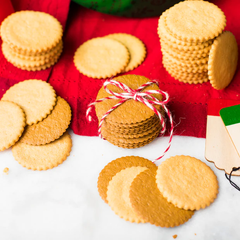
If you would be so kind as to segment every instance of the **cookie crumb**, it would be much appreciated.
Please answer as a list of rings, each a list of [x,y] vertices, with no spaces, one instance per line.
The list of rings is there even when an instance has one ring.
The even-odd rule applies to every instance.
[[[176,239],[177,238],[177,234],[176,234],[172,236],[174,237],[172,238]]]
[[[5,167],[7,168],[4,168],[3,173],[7,174],[8,176],[9,168]]]

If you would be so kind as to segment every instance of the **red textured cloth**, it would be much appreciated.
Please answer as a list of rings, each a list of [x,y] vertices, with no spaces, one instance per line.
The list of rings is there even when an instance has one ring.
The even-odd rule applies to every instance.
[[[210,98],[222,98],[227,99],[240,100],[240,75],[238,70],[230,86],[223,90],[216,90],[212,88],[209,82],[202,84],[193,85],[181,83],[170,76],[163,67],[162,62],[162,55],[160,49],[159,39],[157,32],[158,17],[139,19],[126,18],[107,15],[84,8],[72,2],[70,9],[64,37],[64,51],[58,63],[52,69],[39,72],[31,73],[14,68],[10,64],[3,60],[1,52],[0,57],[1,68],[0,77],[0,90],[2,85],[2,81],[6,81],[3,91],[15,82],[23,80],[27,75],[30,78],[40,78],[48,81],[54,87],[58,94],[66,99],[71,105],[73,112],[73,118],[71,126],[75,134],[90,136],[97,136],[97,117],[93,115],[94,122],[88,123],[85,117],[86,110],[89,103],[95,100],[98,91],[104,80],[88,78],[77,71],[73,63],[73,56],[75,51],[82,43],[91,38],[104,36],[108,34],[120,32],[132,34],[139,38],[145,43],[147,50],[147,56],[142,65],[126,74],[134,74],[143,75],[151,79],[155,79],[159,80],[159,85],[161,89],[169,93],[171,100],[168,107],[172,113],[176,127],[174,133],[176,135],[201,137],[205,137],[206,129],[207,103]],[[213,0],[212,2],[219,6],[225,13],[227,20],[227,25],[226,29],[232,32],[235,36],[239,44],[240,40],[240,29],[238,25],[240,18],[238,11],[240,4],[240,0]],[[56,1],[45,0],[37,2],[42,6],[36,7],[27,5],[29,10],[31,7],[35,10],[46,10],[55,16],[63,23],[66,16],[62,17],[60,10],[66,14],[63,4],[67,4],[68,0]],[[56,6],[60,6],[60,1],[62,6],[57,15],[54,9]]]

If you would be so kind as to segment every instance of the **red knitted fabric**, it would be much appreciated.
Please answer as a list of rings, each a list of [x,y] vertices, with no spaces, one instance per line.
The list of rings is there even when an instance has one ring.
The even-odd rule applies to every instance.
[[[77,71],[73,63],[73,56],[75,51],[82,43],[91,38],[104,36],[111,33],[116,33],[120,32],[132,34],[139,38],[145,43],[147,50],[147,56],[142,65],[126,74],[134,74],[143,75],[151,79],[157,79],[162,90],[169,93],[171,100],[168,106],[173,116],[176,128],[173,134],[186,136],[205,137],[206,127],[207,103],[210,98],[222,98],[227,99],[240,100],[240,75],[238,70],[230,86],[223,90],[217,90],[213,89],[209,82],[202,84],[187,84],[181,83],[170,76],[163,67],[162,62],[162,55],[160,49],[159,39],[157,32],[158,17],[138,19],[118,17],[99,13],[82,7],[72,2],[70,9],[64,37],[64,51],[58,63],[50,69],[38,72],[29,72],[20,70],[7,63],[0,52],[0,60],[1,67],[0,78],[0,96],[7,88],[15,83],[24,79],[36,78],[46,80],[54,87],[58,94],[67,100],[71,105],[73,112],[73,118],[71,126],[75,134],[90,136],[97,136],[97,130],[98,124],[96,116],[93,115],[94,122],[88,123],[85,116],[88,103],[95,100],[96,95],[104,80],[99,80],[90,78],[83,75]],[[49,0],[39,1],[35,7],[34,1],[26,0],[14,0],[14,5],[19,9],[31,9],[45,11],[50,13],[56,17],[64,24],[67,15],[69,0],[59,0],[51,1]],[[240,0],[214,0],[212,2],[219,6],[225,13],[227,20],[227,25],[226,30],[233,32],[239,44],[240,38],[240,29],[238,25],[240,18],[238,11],[240,4]]]

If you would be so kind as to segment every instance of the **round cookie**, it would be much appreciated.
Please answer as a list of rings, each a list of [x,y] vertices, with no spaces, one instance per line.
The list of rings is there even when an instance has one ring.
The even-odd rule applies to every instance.
[[[2,47],[3,48],[5,52],[9,52],[9,55],[12,55],[16,57],[24,60],[39,61],[44,61],[48,60],[48,63],[53,57],[54,59],[54,56],[58,55],[58,53],[62,51],[63,47],[63,45],[62,40],[57,46],[47,52],[42,54],[28,55],[16,52],[12,49],[11,49],[7,43],[3,42]]]
[[[165,61],[170,63],[171,64],[177,65],[181,67],[192,67],[192,68],[196,67],[200,67],[205,66],[207,65],[208,61],[207,60],[203,61],[200,61],[196,59],[196,60],[187,61],[182,59],[178,60],[178,59],[172,56],[168,53],[163,51],[163,55],[165,59]],[[204,67],[206,68],[208,67]]]
[[[234,36],[231,32],[227,31],[225,31],[225,32],[215,39],[209,54],[208,71],[210,82],[213,87],[214,88],[218,90],[223,89],[229,85],[232,80],[234,75],[237,68],[238,58],[238,47],[237,42]]]
[[[109,131],[116,133],[117,135],[120,134],[140,134],[149,130],[154,126],[161,124],[159,118],[157,118],[153,120],[155,121],[151,121],[143,126],[137,126],[133,128],[123,127],[116,125],[112,125],[104,121],[102,127],[103,128],[107,129]]]
[[[154,117],[155,115],[154,111],[142,103],[131,99],[126,101],[115,109],[105,118],[106,122],[116,123],[116,125],[121,124],[138,124],[147,120]],[[132,89],[136,89],[150,80],[145,77],[137,75],[132,75],[128,74],[130,75],[125,75],[114,78],[114,80],[121,82],[125,84]],[[101,119],[104,114],[116,104],[121,100],[118,99],[108,99],[110,100],[105,100],[95,105],[96,114],[99,120]],[[105,91],[103,87],[98,91],[97,100],[103,98],[110,96],[110,94]],[[111,85],[106,86],[108,89],[118,93],[122,92],[121,88]],[[156,84],[152,84],[144,89],[143,92],[149,90],[159,90],[159,88]],[[161,100],[162,98],[161,94],[152,95]],[[154,106],[159,110],[162,108],[158,106]]]
[[[131,184],[133,180],[138,174],[147,169],[147,167],[142,167],[138,166],[136,167],[132,167],[124,169],[117,173],[112,179],[109,183],[107,190],[107,200],[109,205],[114,212],[120,217],[127,221],[139,223],[143,223],[145,222],[134,210],[131,205],[129,196],[129,192]]]
[[[56,95],[55,91],[52,86],[48,83],[41,80],[31,79],[20,82],[9,88],[3,96],[1,100],[6,100],[11,101],[19,105],[24,111],[26,115],[26,121],[28,125],[32,125],[45,118],[51,111],[56,103]]]
[[[163,55],[163,56],[162,60],[164,65],[168,65],[172,70],[183,72],[192,73],[199,73],[208,72],[208,64],[199,65],[187,66],[182,66],[179,64],[175,62],[171,62],[166,56],[167,55]]]
[[[74,55],[74,63],[77,69],[83,74],[89,77],[101,79],[99,78],[106,78],[114,76],[123,71],[127,65],[129,61],[129,52],[125,46],[118,41],[109,38],[103,37],[105,38],[94,38],[87,41],[82,44],[76,51]]]
[[[205,1],[185,1],[177,4],[170,8],[166,17],[166,26],[169,31],[174,37],[183,41],[190,42],[200,42],[207,41],[216,37],[221,34],[226,25],[226,18],[222,10],[212,3]]]
[[[134,138],[132,137],[127,138],[124,136],[119,136],[121,137],[115,136],[115,134],[114,133],[110,133],[105,131],[102,131],[102,135],[104,139],[105,139],[111,143],[115,143],[126,144],[126,145],[128,144],[132,145],[137,144],[142,144],[148,142],[149,144],[149,141],[153,140],[160,134],[161,126],[157,126],[155,130],[156,131],[151,132],[147,135],[146,135],[139,137]]]
[[[192,55],[190,51],[188,55],[188,53],[182,52],[181,51],[170,48],[168,46],[164,46],[164,44],[160,44],[162,45],[162,48],[161,49],[163,54],[169,55],[173,58],[174,58],[179,61],[187,62],[192,63],[190,62],[197,64],[207,63],[208,62],[208,58],[210,50],[210,47],[207,53],[205,53],[203,52],[202,56],[201,53],[197,54],[193,53]]]
[[[58,60],[58,58],[54,58],[56,59],[52,59],[49,63],[46,63],[37,67],[29,67],[16,65],[15,67],[17,67],[23,70],[32,71],[39,71],[44,70],[54,65]],[[13,62],[12,64],[14,65]]]
[[[147,127],[141,130],[141,128],[137,129],[140,131],[131,131],[133,132],[127,131],[123,132],[125,131],[120,132],[117,130],[109,128],[109,129],[104,126],[103,125],[101,130],[103,134],[104,135],[114,134],[114,137],[119,138],[140,138],[144,136],[148,135],[154,132],[159,131],[159,128],[161,128],[161,125],[159,121],[148,127]],[[105,131],[105,134],[104,133]]]
[[[218,192],[218,183],[217,178],[213,171],[206,164],[199,160],[193,157],[187,156],[177,156],[171,157],[166,160],[158,166],[156,178],[156,182],[158,187],[160,191],[167,200],[172,203],[176,206],[183,209],[188,210],[199,210],[200,208],[204,208],[210,205],[214,200],[217,196]]]
[[[15,54],[9,51],[6,44],[2,44],[2,51],[4,56],[7,60],[7,61],[11,63],[15,66],[24,70],[24,69],[28,69],[32,68],[32,69],[40,67],[51,64],[52,66],[57,61],[60,56],[62,52],[62,50],[58,51],[53,57],[49,58],[45,58],[37,60],[24,59],[20,58]]]
[[[124,71],[125,72],[133,70],[135,68],[141,64],[145,58],[146,54],[146,50],[145,46],[141,40],[134,36],[129,34],[123,33],[115,33],[117,34],[112,34],[105,36],[108,38],[110,38],[118,41],[125,45],[129,51],[130,55],[130,60]]]
[[[69,125],[71,120],[71,109],[68,103],[62,98],[58,96],[57,99],[57,103],[51,113],[44,119],[40,122],[37,123],[30,126],[27,126],[22,136],[19,141],[19,142],[28,144],[33,145],[41,145],[49,143],[57,139],[65,132]]]
[[[131,184],[129,197],[132,207],[139,216],[146,221],[157,226],[164,227],[173,227],[178,226],[182,224],[190,219],[194,213],[194,211],[184,210],[176,207],[171,203],[168,202],[163,196],[157,187],[155,176],[156,176],[156,170],[151,169],[147,169],[139,174],[133,181]]]
[[[168,14],[169,10],[165,10],[167,11],[163,12],[159,19],[158,24],[158,29],[157,29],[159,37],[166,42],[172,47],[176,46],[180,50],[187,50],[185,49],[192,50],[198,50],[203,48],[204,47],[209,46],[209,45],[211,42],[211,40],[198,43],[199,42],[191,42],[183,41],[174,37],[169,31],[167,28],[166,23],[166,17]]]
[[[24,130],[26,123],[25,115],[23,111],[17,104],[7,101],[0,101],[0,151],[2,151],[10,147],[16,143],[22,134]]]
[[[62,37],[63,31],[62,27],[58,20],[49,14],[43,12],[33,11],[25,10],[27,11],[19,11],[12,14],[5,19],[2,24],[1,29],[1,36],[3,36],[3,41],[7,42],[12,48],[26,52],[36,53],[37,52],[46,51],[56,46],[60,42]]]
[[[55,141],[45,145],[38,146],[34,146],[27,144],[18,142],[12,149],[13,155],[16,160],[24,167],[28,169],[37,170],[45,170],[50,169],[57,166],[63,162],[69,155],[71,150],[72,144],[71,137],[66,131],[59,139]]]
[[[114,160],[107,164],[102,170],[99,174],[98,181],[97,185],[99,194],[103,200],[107,203],[107,188],[109,183],[113,177],[114,176],[123,169],[130,167],[137,166],[151,168],[156,168],[156,165],[150,161],[144,158],[135,156],[125,156],[127,157],[122,157]]]

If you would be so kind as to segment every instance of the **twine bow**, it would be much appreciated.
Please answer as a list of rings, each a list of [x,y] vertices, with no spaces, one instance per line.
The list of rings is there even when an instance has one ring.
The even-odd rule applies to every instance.
[[[107,93],[111,94],[111,96],[100,99],[94,102],[89,104],[86,112],[86,116],[89,122],[92,120],[90,113],[94,105],[105,100],[112,99],[120,99],[120,101],[105,113],[102,117],[99,123],[98,134],[102,139],[101,128],[104,120],[109,114],[126,101],[130,99],[141,102],[154,111],[155,115],[156,113],[159,118],[162,126],[160,133],[162,136],[166,130],[166,124],[164,118],[161,113],[161,112],[156,109],[153,105],[161,105],[164,110],[167,114],[171,125],[170,135],[168,145],[163,154],[155,160],[152,162],[154,162],[162,158],[169,149],[171,145],[173,133],[173,123],[172,116],[166,105],[169,101],[169,94],[161,90],[150,90],[143,92],[141,92],[143,89],[153,84],[157,84],[159,83],[155,80],[150,81],[142,85],[137,89],[132,89],[123,83],[117,81],[113,79],[104,81],[103,87]],[[125,92],[117,93],[110,90],[106,86],[110,84],[116,86]],[[163,96],[163,100],[161,101],[153,96],[151,94],[160,94]]]

